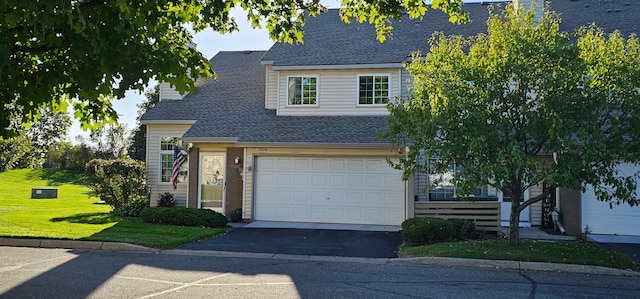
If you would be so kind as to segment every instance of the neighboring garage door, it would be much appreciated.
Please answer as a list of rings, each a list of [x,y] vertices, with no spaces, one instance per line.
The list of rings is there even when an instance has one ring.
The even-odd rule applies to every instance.
[[[610,209],[608,202],[602,202],[597,200],[591,186],[582,194],[582,229],[587,226],[593,234],[606,234],[629,235],[640,235],[640,206],[631,207],[625,203],[618,205],[613,204],[613,209]],[[638,166],[630,164],[624,164],[619,167],[623,175],[631,175],[640,169]],[[640,194],[640,190],[636,191]]]
[[[400,225],[404,219],[405,211],[405,185],[401,178],[401,173],[391,168],[384,158],[308,157],[257,157],[255,165],[255,176],[254,203],[256,220],[267,221],[362,224],[383,225]]]

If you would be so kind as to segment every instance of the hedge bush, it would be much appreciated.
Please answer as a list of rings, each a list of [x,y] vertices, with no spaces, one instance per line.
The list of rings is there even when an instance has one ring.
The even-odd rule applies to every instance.
[[[475,226],[473,222],[469,220],[459,219],[446,219],[438,218],[424,217],[422,218],[413,218],[405,220],[402,224],[402,237],[404,242],[410,245],[415,245],[430,244],[442,242],[446,242],[471,238],[475,235]]]
[[[149,207],[149,203],[145,198],[140,198],[136,200],[129,201],[121,205],[112,208],[112,213],[117,216],[128,217],[138,217],[144,209]]]
[[[227,223],[227,218],[223,215],[214,211],[206,209],[199,209],[179,207],[152,207],[143,210],[140,214],[141,219],[145,222],[151,223],[171,225],[190,226],[213,227],[225,227]]]
[[[477,234],[476,228],[474,223],[470,220],[466,219],[448,219],[455,231],[456,235],[454,239],[461,240],[476,238]]]
[[[93,190],[100,199],[111,206],[114,210],[122,206],[126,206],[135,201],[146,199],[145,174],[145,166],[143,162],[138,161],[128,158],[110,160],[94,159],[87,163],[85,170],[86,182],[89,187]]]

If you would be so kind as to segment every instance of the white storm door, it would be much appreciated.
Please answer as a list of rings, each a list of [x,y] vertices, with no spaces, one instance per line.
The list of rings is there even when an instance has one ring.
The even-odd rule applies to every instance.
[[[224,214],[225,202],[225,153],[209,152],[204,152],[200,154],[199,173],[199,207],[205,209],[210,209]]]
[[[503,194],[500,190],[498,193],[498,198],[501,203],[501,218],[502,226],[508,226],[510,218],[511,206],[512,205],[511,201],[504,202],[504,198]],[[520,212],[520,220],[519,227],[531,227],[530,220],[530,205]],[[530,195],[529,188],[524,193],[524,201],[528,200]]]

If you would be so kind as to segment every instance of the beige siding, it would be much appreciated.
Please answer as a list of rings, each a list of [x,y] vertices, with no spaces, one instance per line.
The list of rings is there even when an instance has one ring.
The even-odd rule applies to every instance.
[[[370,106],[358,105],[358,75],[389,75],[390,79],[390,98],[401,95],[401,73],[399,68],[397,69],[368,69],[352,70],[290,71],[280,71],[278,79],[278,115],[389,115],[385,105]],[[289,76],[318,76],[318,81],[317,105],[304,107],[296,106],[287,106],[287,81]]]
[[[410,94],[409,89],[412,85],[412,77],[409,73],[405,68],[401,68],[401,88],[400,93],[401,91],[401,95],[405,100],[409,92]]]
[[[163,82],[161,84],[160,82],[159,96],[160,100],[169,99],[180,99],[184,98],[184,95],[182,95],[178,92],[172,87],[171,87],[169,83]]]
[[[398,154],[398,149],[340,149],[318,148],[245,148],[245,161],[248,161],[245,165],[243,179],[244,177],[243,208],[243,219],[253,219],[253,197],[254,193],[253,186],[253,169],[255,162],[257,156],[353,156],[364,157],[368,156],[393,157]],[[404,193],[407,199],[407,207],[409,202],[413,203],[413,194]],[[252,167],[250,171],[247,169],[249,163]]]
[[[161,137],[181,137],[190,127],[190,125],[147,125],[147,147],[146,154],[147,184],[150,189],[151,205],[156,205],[159,194],[166,192],[174,194],[179,206],[186,206],[188,187],[188,183],[179,183],[175,192],[171,183],[167,182],[161,183],[161,172],[160,141]]]
[[[530,219],[531,225],[535,226],[539,226],[541,225],[542,217],[542,202],[540,201],[530,205]],[[542,185],[537,185],[530,188],[530,197],[528,198],[532,198],[542,194],[543,190]]]
[[[266,84],[265,89],[266,87],[265,94],[265,109],[273,110],[277,109],[278,87],[278,79],[279,73],[273,70],[271,65],[267,65],[266,68],[265,80]]]

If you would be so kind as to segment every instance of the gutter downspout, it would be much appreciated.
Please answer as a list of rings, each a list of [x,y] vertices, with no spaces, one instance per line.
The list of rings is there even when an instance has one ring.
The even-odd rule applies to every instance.
[[[559,219],[560,212],[559,211],[560,203],[559,199],[560,195],[560,192],[558,187],[556,187],[555,190],[555,207],[552,213],[552,219],[554,223],[554,229],[559,230],[564,236],[566,233],[566,231]],[[553,158],[554,162],[557,166],[558,163],[557,158],[557,152],[553,152]]]

